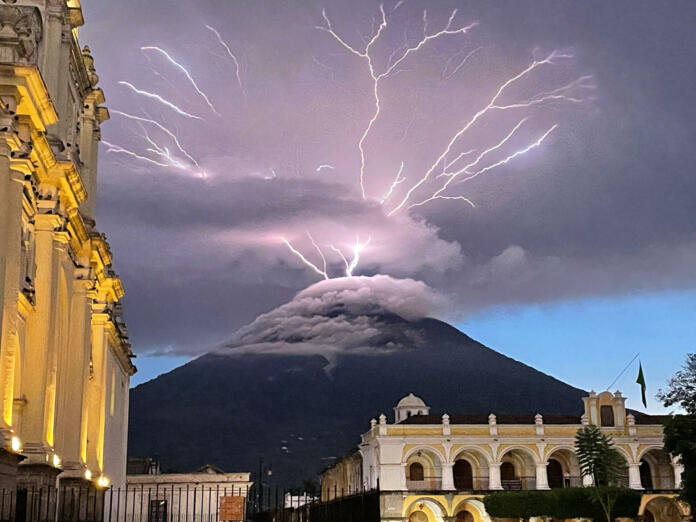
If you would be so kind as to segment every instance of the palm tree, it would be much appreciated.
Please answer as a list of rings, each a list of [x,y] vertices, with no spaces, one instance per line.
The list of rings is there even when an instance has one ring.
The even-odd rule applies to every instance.
[[[591,476],[593,480],[593,485],[590,492],[594,500],[600,503],[605,514],[607,522],[612,522],[611,512],[620,492],[620,487],[625,485],[624,480],[626,469],[625,461],[622,455],[614,448],[612,439],[601,431],[597,426],[590,425],[584,427],[577,432],[575,439],[575,447],[578,460],[583,476]]]

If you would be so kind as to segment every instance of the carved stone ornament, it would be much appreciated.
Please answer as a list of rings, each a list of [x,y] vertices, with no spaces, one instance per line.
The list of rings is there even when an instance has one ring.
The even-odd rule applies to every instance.
[[[42,23],[40,13],[37,7],[31,6],[17,6],[5,5],[10,2],[2,2],[0,6],[0,63],[11,63],[28,65],[37,63],[39,44],[42,38]]]

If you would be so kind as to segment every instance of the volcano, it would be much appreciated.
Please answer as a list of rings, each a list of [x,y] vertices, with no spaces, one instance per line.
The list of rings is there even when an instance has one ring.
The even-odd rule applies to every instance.
[[[224,348],[198,358],[131,391],[129,456],[159,456],[164,471],[189,471],[208,463],[230,471],[256,471],[260,458],[273,469],[273,482],[289,487],[310,478],[358,445],[361,434],[369,429],[371,419],[385,413],[391,422],[396,401],[411,392],[423,398],[435,414],[529,414],[531,424],[535,413],[581,415],[584,392],[487,347],[448,324],[437,319],[405,317],[402,309],[380,305],[348,307],[343,295],[335,293],[317,307],[317,295],[309,295],[310,306],[301,305],[270,313],[244,330]],[[322,347],[341,342],[352,329],[361,342],[344,349],[339,347],[322,356]],[[339,324],[340,336],[326,333],[326,325]]]

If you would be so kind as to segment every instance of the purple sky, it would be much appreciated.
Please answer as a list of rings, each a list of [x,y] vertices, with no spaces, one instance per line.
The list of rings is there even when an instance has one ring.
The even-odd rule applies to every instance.
[[[84,5],[86,23],[79,38],[91,47],[113,119],[104,125],[101,151],[99,227],[108,234],[127,293],[126,317],[137,353],[199,354],[322,277],[299,261],[282,241],[283,236],[321,269],[322,261],[305,233],[309,231],[326,256],[330,275],[340,275],[345,268],[333,245],[349,256],[358,236],[367,244],[355,273],[422,280],[449,303],[439,318],[458,322],[489,307],[692,288],[696,282],[696,186],[691,149],[696,139],[694,32],[696,11],[690,2],[423,2],[385,3],[388,25],[370,50],[377,75],[399,56],[402,45],[415,46],[424,36],[423,8],[427,9],[425,35],[442,30],[457,7],[451,30],[479,22],[465,34],[446,35],[427,43],[380,83],[381,112],[364,143],[366,200],[361,197],[359,140],[375,110],[368,64],[322,29],[324,7],[336,33],[361,52],[380,22],[378,1],[118,1],[96,0]],[[462,167],[502,139],[524,118],[528,118],[510,140],[466,171],[474,173],[526,147],[557,125],[540,146],[465,183],[454,183],[441,195],[470,197],[475,209],[462,200],[439,200],[388,215],[444,151],[451,137],[489,102],[501,84],[556,50],[558,56],[507,88],[497,105],[534,101],[584,76],[592,77],[561,94],[574,100],[549,99],[530,108],[487,111],[455,144],[446,162],[473,148],[459,163]],[[444,183],[441,163],[408,202],[420,202]],[[174,132],[188,158],[162,129],[150,123],[138,124],[115,111],[155,120]],[[140,48],[157,45],[186,68],[213,108],[181,71],[157,51]],[[159,95],[197,119],[133,91],[120,80]],[[403,180],[385,203],[381,204],[403,161]],[[215,28],[239,61],[239,82],[235,63],[207,25]],[[159,166],[118,150],[126,149],[170,166]]]

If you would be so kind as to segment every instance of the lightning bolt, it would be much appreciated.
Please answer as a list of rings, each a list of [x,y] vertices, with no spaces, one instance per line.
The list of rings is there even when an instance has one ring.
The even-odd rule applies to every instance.
[[[140,51],[154,51],[159,53],[165,57],[170,63],[183,72],[196,91],[203,99],[210,109],[218,116],[220,115],[205,93],[201,90],[187,69],[180,63],[175,60],[170,54],[160,47],[154,46],[142,46]]]
[[[170,137],[177,147],[180,152],[197,167],[199,167],[198,163],[192,155],[187,152],[181,144],[177,136],[169,129],[155,120],[123,112],[118,110],[112,109],[110,112],[132,120],[150,124],[155,126]]]
[[[488,104],[476,112],[473,117],[464,124],[452,137],[443,151],[427,170],[421,179],[416,182],[407,192],[401,201],[388,213],[389,217],[402,208],[409,200],[415,191],[427,181],[438,166],[448,156],[460,137],[474,125],[478,120],[491,111],[496,110],[504,110],[525,107],[530,107],[551,99],[555,101],[557,96],[566,97],[561,93],[547,94],[527,101],[509,105],[497,105],[498,101],[507,88],[528,76],[539,67],[554,63],[553,60],[557,58],[567,58],[569,55],[554,51],[545,58],[540,60],[535,59],[524,69],[515,75],[509,78],[498,87]],[[573,101],[573,98],[566,101]]]
[[[400,56],[394,60],[394,52],[390,58],[388,64],[381,72],[377,72],[371,50],[380,37],[387,26],[387,19],[384,5],[379,6],[381,21],[362,51],[352,46],[334,30],[331,21],[327,15],[326,10],[322,10],[322,16],[326,25],[315,26],[320,30],[327,32],[342,46],[351,53],[366,61],[372,82],[372,91],[375,109],[358,141],[358,147],[360,155],[360,187],[363,200],[367,199],[364,182],[366,163],[364,145],[375,123],[380,115],[382,102],[379,93],[379,87],[381,80],[399,72],[396,68],[410,56],[420,50],[423,46],[436,39],[449,35],[465,34],[478,24],[474,23],[467,26],[451,29],[457,12],[456,8],[451,14],[445,27],[439,31],[427,35],[427,14],[424,10],[424,37],[414,45],[402,48]]]
[[[141,95],[148,98],[154,99],[177,112],[178,114],[194,119],[202,120],[202,118],[198,116],[194,115],[183,110],[173,103],[165,99],[161,96],[159,94],[153,93],[139,89],[129,82],[125,81],[119,81],[118,84],[126,86],[137,94]]]
[[[481,174],[507,163],[516,157],[521,155],[541,145],[548,135],[556,129],[559,125],[555,124],[550,128],[536,140],[529,145],[482,169],[472,172],[469,169],[477,164],[487,154],[498,149],[507,142],[526,119],[523,119],[515,126],[511,132],[495,145],[487,149],[472,162],[456,172],[446,174],[448,178],[444,185],[431,196],[418,203],[411,204],[408,208],[416,207],[437,199],[454,200],[463,200],[472,206],[476,206],[467,198],[462,196],[442,196],[441,194],[449,185],[456,178],[463,173],[469,174],[465,178],[458,181],[457,184],[465,182],[475,178]]]
[[[380,203],[383,204],[391,196],[395,188],[400,184],[406,180],[402,175],[403,170],[404,166],[404,162],[402,160],[400,167],[394,180],[390,186],[388,190],[382,198]]]
[[[306,258],[304,256],[299,250],[295,249],[293,245],[285,238],[281,236],[281,239],[291,251],[294,254],[307,266],[327,280],[330,279],[326,271],[327,270],[322,270],[313,263]]]
[[[355,243],[352,247],[353,255],[351,261],[349,262],[344,253],[338,248],[330,244],[330,248],[340,256],[345,265],[345,275],[348,277],[352,277],[355,270],[359,264],[361,252],[367,247],[371,240],[371,237],[368,237],[367,242],[361,243],[358,236]]]
[[[483,47],[479,46],[468,53],[450,73],[446,72],[448,71],[453,59],[462,53],[458,53],[448,59],[441,75],[444,80],[449,80],[468,62],[471,57],[479,51],[483,49]]]
[[[315,172],[320,172],[325,169],[331,170],[335,170],[335,167],[329,164],[320,164],[315,170]]]
[[[235,66],[236,78],[239,86],[244,94],[244,89],[242,83],[240,73],[240,65],[238,60],[236,56],[232,51],[227,43],[223,39],[220,33],[216,29],[209,25],[205,25],[207,29],[214,33],[220,45],[224,48],[228,55],[232,60]]]
[[[108,147],[107,152],[121,153],[146,162],[162,167],[168,167],[171,165],[164,163],[162,163],[147,157],[136,153],[132,151],[118,145],[114,144],[102,139],[101,141]]]

